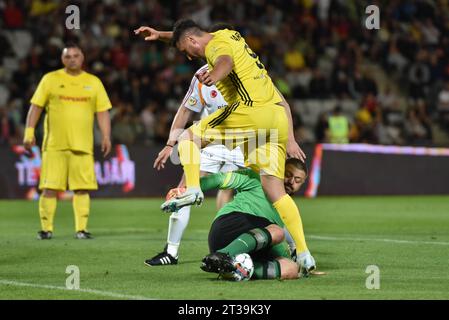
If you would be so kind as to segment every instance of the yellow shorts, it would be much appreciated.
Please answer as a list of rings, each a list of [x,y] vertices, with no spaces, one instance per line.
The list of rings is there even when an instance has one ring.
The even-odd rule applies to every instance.
[[[284,107],[275,104],[271,105],[252,107],[240,103],[236,103],[222,108],[193,125],[190,129],[194,135],[194,139],[199,141],[204,147],[204,143],[222,144],[231,150],[240,145],[245,158],[245,164],[261,174],[272,175],[284,180],[284,175],[286,155],[286,145],[288,137],[288,121]]]
[[[39,189],[48,189],[66,191],[68,186],[68,190],[94,190],[98,189],[94,167],[94,160],[93,155],[85,153],[66,150],[63,151],[44,151],[42,157],[42,162]]]

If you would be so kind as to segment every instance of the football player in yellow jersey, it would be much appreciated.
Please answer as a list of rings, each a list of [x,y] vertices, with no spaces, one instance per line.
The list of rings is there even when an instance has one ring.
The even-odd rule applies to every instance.
[[[53,232],[53,222],[57,204],[57,191],[74,190],[73,205],[75,220],[75,239],[88,239],[92,236],[87,230],[87,225],[90,208],[90,200],[89,191],[98,189],[94,168],[93,147],[93,131],[95,114],[102,134],[101,149],[105,157],[111,150],[110,131],[110,117],[108,111],[111,107],[111,103],[100,79],[82,70],[84,57],[81,49],[75,45],[69,45],[63,49],[61,58],[64,68],[45,74],[41,80],[31,100],[31,105],[27,117],[23,144],[29,151],[35,143],[34,131],[43,110],[45,109],[44,137],[42,147],[42,163],[39,187],[42,191],[39,202],[39,211],[42,230],[38,232],[38,239],[51,239]]]
[[[275,86],[257,55],[251,50],[240,33],[234,30],[225,29],[212,33],[206,32],[191,20],[179,20],[174,27],[174,31],[162,32],[149,27],[141,27],[135,30],[135,34],[144,33],[146,41],[162,40],[169,41],[190,59],[195,58],[205,58],[209,67],[207,72],[197,75],[199,81],[206,85],[216,85],[230,105],[203,119],[185,131],[179,138],[179,155],[185,173],[187,189],[185,193],[164,203],[161,208],[168,211],[172,211],[186,205],[199,204],[203,201],[204,196],[199,186],[199,148],[211,143],[217,142],[231,148],[241,143],[247,164],[260,172],[262,185],[266,194],[280,215],[297,246],[298,259],[304,270],[311,271],[316,268],[314,260],[307,247],[304,235],[302,223],[298,208],[293,200],[285,191],[283,182],[286,156],[290,155],[304,160],[305,155],[294,140],[290,108]]]

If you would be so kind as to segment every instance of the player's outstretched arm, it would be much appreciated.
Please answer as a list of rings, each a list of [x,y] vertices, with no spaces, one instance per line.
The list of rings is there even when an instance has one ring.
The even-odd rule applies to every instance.
[[[178,138],[182,133],[188,121],[192,115],[193,111],[185,107],[181,106],[178,110],[172,123],[168,140],[165,147],[160,151],[152,167],[160,170],[164,168],[166,162],[170,156],[173,150],[173,148],[176,143]]]
[[[223,55],[218,57],[215,61],[214,67],[211,72],[206,71],[201,74],[196,75],[199,81],[207,86],[211,86],[216,84],[217,82],[222,80],[229,75],[232,70],[234,66],[234,62],[231,56]]]
[[[111,134],[111,130],[110,117],[109,111],[104,111],[102,112],[97,112],[97,120],[102,136],[101,151],[103,152],[103,156],[106,157],[110,152],[112,147],[110,138]]]
[[[293,127],[293,124],[291,110],[290,106],[287,102],[284,97],[278,89],[276,88],[277,92],[278,92],[282,99],[282,100],[279,104],[283,106],[287,115],[288,121],[288,134],[287,151],[287,155],[290,157],[299,159],[304,162],[306,158],[305,154],[299,146],[295,139]]]
[[[172,31],[159,31],[155,29],[148,26],[142,26],[134,30],[135,35],[142,35],[146,38],[143,39],[146,41],[153,41],[160,40],[165,42],[169,42],[172,39],[173,33]]]
[[[36,142],[35,139],[34,131],[38,121],[42,113],[43,109],[43,108],[38,106],[34,104],[31,104],[30,108],[27,115],[26,123],[23,142],[25,148],[29,151],[31,150],[32,146],[34,146]]]

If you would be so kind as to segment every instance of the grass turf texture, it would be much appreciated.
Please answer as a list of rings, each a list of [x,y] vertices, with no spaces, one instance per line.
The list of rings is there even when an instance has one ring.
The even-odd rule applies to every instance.
[[[301,211],[310,249],[316,259],[319,270],[328,274],[294,281],[254,281],[238,283],[218,281],[214,275],[200,270],[200,261],[208,251],[207,242],[208,230],[214,215],[215,201],[208,198],[203,206],[192,210],[191,220],[180,249],[180,262],[177,266],[147,267],[142,261],[161,251],[165,243],[168,217],[159,210],[160,199],[140,200],[92,200],[92,210],[89,226],[95,240],[74,240],[73,216],[71,202],[60,201],[57,209],[54,238],[49,241],[36,241],[36,233],[39,229],[37,202],[15,201],[0,201],[0,299],[112,299],[130,296],[160,299],[449,299],[449,197],[429,196],[425,197],[323,197],[315,199],[296,199]],[[68,265],[77,265],[80,269],[81,289],[100,290],[100,293],[82,292],[6,284],[5,280],[36,285],[64,287],[68,276],[65,272]],[[377,265],[380,270],[380,290],[369,290],[364,286],[368,275],[365,268],[370,265]],[[127,296],[108,296],[101,291]],[[401,243],[389,240],[407,240]]]

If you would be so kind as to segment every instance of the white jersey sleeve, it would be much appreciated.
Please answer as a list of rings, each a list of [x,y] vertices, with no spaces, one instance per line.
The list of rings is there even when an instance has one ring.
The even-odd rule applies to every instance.
[[[203,110],[205,106],[205,104],[202,99],[199,85],[200,83],[196,77],[194,76],[192,79],[189,89],[186,94],[182,102],[181,106],[189,109],[197,113],[201,113]]]
[[[204,100],[205,108],[205,109],[202,116],[206,116],[213,113],[219,109],[226,106],[227,104],[224,98],[216,86],[211,86],[201,85],[200,83],[201,97],[203,102]]]
[[[209,87],[199,82],[195,75],[191,81],[190,87],[183,100],[181,106],[198,113],[201,113],[201,118],[202,118],[211,114],[222,107],[226,106],[227,104],[223,97],[215,85]],[[207,65],[205,65],[198,70],[197,70],[196,74],[198,74],[206,70],[207,70]]]

